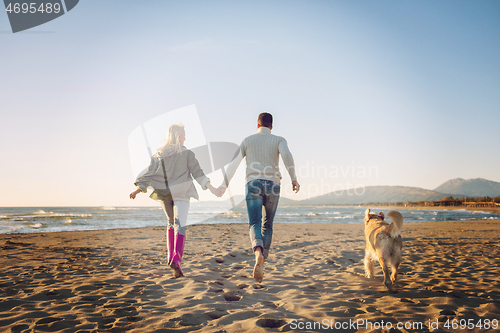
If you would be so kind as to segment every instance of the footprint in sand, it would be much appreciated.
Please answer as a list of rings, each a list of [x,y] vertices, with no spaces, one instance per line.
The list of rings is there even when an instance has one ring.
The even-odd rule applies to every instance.
[[[64,319],[63,318],[55,317],[46,317],[37,321],[36,323],[37,327],[38,325],[49,324],[56,321],[60,321]]]
[[[141,293],[146,286],[147,285],[140,284],[135,286],[134,286],[131,292],[132,293]]]
[[[292,276],[296,278],[302,279],[306,279],[306,277],[298,274],[293,274]]]
[[[266,328],[279,328],[287,324],[287,321],[283,319],[263,318],[258,320],[257,320],[256,324],[261,327]]]
[[[209,289],[208,292],[219,293],[224,291],[223,289],[219,288],[213,288],[213,287]]]
[[[262,304],[266,306],[271,308],[276,309],[280,306],[279,305],[274,303],[270,301],[263,301]]]
[[[353,298],[355,299],[351,299],[347,301],[359,303],[364,303],[365,301],[365,300],[358,298]]]
[[[440,312],[440,315],[447,316],[454,316],[456,315],[455,311],[447,309],[445,309]]]
[[[25,330],[29,329],[30,326],[25,324],[21,324],[19,325],[13,326],[11,329],[12,332],[21,332]]]
[[[212,319],[218,319],[228,314],[228,312],[224,310],[213,310],[215,311],[207,312],[206,315]]]
[[[124,317],[137,316],[139,313],[135,307],[133,306],[126,306],[128,307],[123,307],[114,309],[112,313],[113,313],[114,316],[119,317]]]
[[[95,302],[99,301],[102,297],[101,296],[97,296],[87,295],[88,296],[83,296],[81,299],[82,302],[86,303]]]
[[[222,295],[225,300],[229,302],[239,301],[242,297],[241,295],[234,291],[230,291],[226,293],[225,293]]]
[[[220,286],[224,286],[224,283],[219,281],[210,281],[212,282],[208,282],[208,284],[216,287]]]
[[[306,286],[303,290],[303,291],[308,292],[315,292],[317,291],[317,287],[316,287],[312,285],[308,285],[310,286]]]

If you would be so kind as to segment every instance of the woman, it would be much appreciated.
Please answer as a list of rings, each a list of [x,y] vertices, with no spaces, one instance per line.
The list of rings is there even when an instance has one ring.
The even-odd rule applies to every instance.
[[[193,184],[192,177],[200,184],[203,190],[209,189],[215,195],[217,190],[210,184],[210,180],[206,177],[197,160],[194,153],[183,146],[185,139],[185,132],[184,127],[181,123],[171,125],[168,130],[166,143],[152,156],[149,168],[139,176],[134,184],[138,189],[130,194],[130,199],[135,199],[136,195],[141,192],[146,193],[149,186],[153,187],[154,191],[150,197],[155,200],[159,200],[168,218],[168,226],[166,234],[168,253],[168,264],[174,271],[174,278],[182,277],[181,261],[186,237],[186,227],[190,198],[200,199]]]

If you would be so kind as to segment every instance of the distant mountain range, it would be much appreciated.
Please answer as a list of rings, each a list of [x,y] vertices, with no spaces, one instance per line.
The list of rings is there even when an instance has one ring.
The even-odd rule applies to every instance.
[[[328,194],[297,202],[297,204],[317,204],[321,205],[330,204],[354,204],[392,202],[407,202],[432,201],[441,199],[447,196],[445,194],[433,191],[415,187],[395,186],[368,186],[364,188],[353,189],[342,191],[332,192]]]
[[[306,200],[298,201],[288,204],[352,204],[375,203],[415,202],[422,201],[436,201],[449,196],[462,197],[478,197],[489,196],[491,197],[500,196],[500,183],[480,178],[466,180],[459,178],[447,181],[433,190],[429,190],[416,187],[394,186],[369,186],[365,187],[363,192],[361,188],[356,191],[352,189],[349,191],[337,192],[333,192]]]
[[[442,193],[448,193],[452,195],[459,196],[477,197],[481,197],[486,196],[495,197],[500,195],[500,183],[480,178],[466,180],[461,178],[458,178],[447,181],[433,190]]]
[[[408,202],[431,201],[436,201],[451,196],[457,198],[466,197],[479,197],[488,196],[493,197],[500,196],[500,183],[480,178],[467,180],[456,178],[445,182],[433,190],[430,190],[416,187],[396,186],[369,186],[361,188],[334,192],[304,200],[293,200],[282,196],[279,201],[279,205],[319,205],[385,203]],[[234,197],[236,205],[239,203],[243,204],[244,197],[240,195]],[[225,204],[230,205],[229,199]],[[203,204],[210,204],[208,201]]]

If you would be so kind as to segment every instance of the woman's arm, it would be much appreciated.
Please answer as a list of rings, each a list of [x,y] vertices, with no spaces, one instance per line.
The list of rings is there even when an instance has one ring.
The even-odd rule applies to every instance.
[[[191,174],[200,185],[203,190],[206,190],[208,187],[209,182],[210,184],[210,179],[206,176],[200,166],[198,161],[195,156],[195,155],[192,151],[188,151],[188,167]]]
[[[206,184],[206,187],[210,190],[212,191],[216,189],[211,185],[210,181],[209,180]]]
[[[143,171],[137,178],[135,183],[133,184],[138,187],[137,188],[141,190],[141,192],[146,193],[147,191],[148,186],[151,186],[151,177],[155,175],[156,174],[159,167],[159,159],[152,157],[148,169]]]
[[[142,191],[141,189],[137,189],[137,190],[131,193],[130,196],[131,199],[135,199],[137,194],[141,193]]]

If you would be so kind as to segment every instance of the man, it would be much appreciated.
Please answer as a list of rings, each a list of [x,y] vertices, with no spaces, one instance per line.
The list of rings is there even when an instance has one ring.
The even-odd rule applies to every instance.
[[[234,175],[241,161],[246,157],[246,200],[249,219],[249,227],[250,237],[255,255],[255,265],[253,273],[254,279],[260,283],[263,278],[264,263],[268,256],[271,244],[273,231],[273,222],[279,200],[281,175],[279,171],[279,156],[280,154],[292,181],[292,188],[294,192],[298,192],[300,188],[295,172],[294,161],[284,138],[271,134],[273,119],[272,115],[268,113],[261,113],[258,118],[257,132],[243,140],[235,157],[228,167],[225,181],[219,188],[219,194],[223,195],[230,181]],[[262,219],[263,206],[265,211],[264,222]]]

